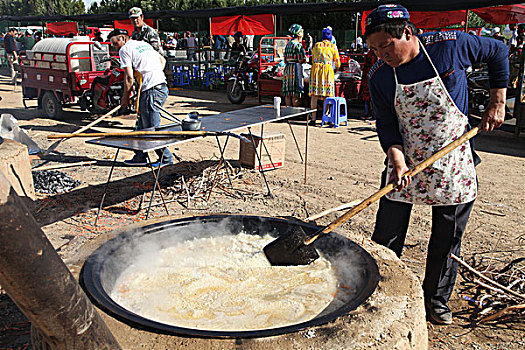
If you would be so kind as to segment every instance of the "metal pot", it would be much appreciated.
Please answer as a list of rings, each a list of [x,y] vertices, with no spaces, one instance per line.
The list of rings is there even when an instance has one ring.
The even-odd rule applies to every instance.
[[[199,113],[195,111],[191,112],[190,111],[182,121],[182,129],[185,131],[199,131],[201,126],[201,122],[199,117]]]
[[[183,132],[184,131],[199,131],[201,127],[201,121],[198,119],[189,119],[185,118],[187,119],[183,119],[181,124]]]

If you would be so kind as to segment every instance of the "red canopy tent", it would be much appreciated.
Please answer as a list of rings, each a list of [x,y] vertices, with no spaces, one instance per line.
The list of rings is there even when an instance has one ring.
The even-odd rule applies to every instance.
[[[114,23],[114,28],[119,29],[126,29],[130,37],[134,30],[134,27],[129,19],[125,19],[127,20],[115,20]],[[153,27],[153,19],[144,19],[144,22],[151,27]]]
[[[440,28],[456,24],[464,24],[467,16],[467,10],[457,10],[455,11],[431,11],[427,12],[419,11],[410,11],[411,22],[415,24],[417,28]],[[525,5],[506,5],[502,6],[488,7],[469,10],[475,13],[488,23],[497,24],[525,23]],[[363,33],[365,30],[365,22],[366,16],[372,11],[364,11],[362,16],[361,27]]]
[[[512,5],[493,7],[489,7],[471,10],[474,12],[480,17],[484,20],[489,23],[501,25],[508,24],[525,23],[525,5],[519,4],[521,5]]]
[[[47,34],[60,36],[72,34],[77,35],[78,31],[76,22],[49,22],[51,23],[46,23],[47,30]]]
[[[211,20],[211,35],[232,35],[239,31],[240,31],[245,35],[262,35],[274,33],[274,14],[261,14],[259,15],[241,15],[235,16],[213,17]]]

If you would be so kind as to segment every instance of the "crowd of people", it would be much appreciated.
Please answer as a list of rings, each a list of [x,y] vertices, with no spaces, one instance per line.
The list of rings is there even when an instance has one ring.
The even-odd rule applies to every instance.
[[[19,59],[19,54],[27,50],[31,50],[34,46],[36,42],[40,40],[42,36],[40,32],[33,33],[33,31],[28,29],[24,32],[20,32],[15,28],[10,28],[6,34],[2,36],[5,53],[10,72],[10,81],[12,84],[16,84],[16,73],[18,69]]]
[[[254,51],[253,41],[255,35],[244,35],[239,31],[230,36],[222,35],[205,35],[199,39],[198,34],[187,31],[181,34],[177,33],[172,33],[167,36],[166,40],[160,40],[165,51],[170,50],[187,50],[187,58],[190,60],[197,60],[197,49],[206,49],[205,55],[204,59],[224,59],[228,52],[240,52],[241,48],[247,52]],[[208,51],[213,49],[213,57]],[[238,54],[234,54],[231,58],[235,59]]]
[[[310,99],[310,108],[315,109],[319,100],[323,100],[327,97],[334,96],[335,92],[334,85],[334,72],[341,67],[336,40],[331,27],[323,28],[322,37],[316,44],[310,34],[305,35],[300,25],[294,24],[289,31],[292,39],[285,50],[284,58],[286,65],[281,94],[285,99],[286,103],[291,106],[298,106],[302,97],[307,94]],[[510,24],[508,27],[510,31],[505,38],[502,34],[499,26],[491,29],[491,37],[502,42],[507,46],[510,71],[510,76],[508,84],[508,88],[516,88],[518,78],[520,57],[524,47],[525,39],[525,24]],[[374,51],[369,48],[367,42],[358,36],[351,44],[351,53],[361,53],[365,55],[362,64],[362,79],[358,98],[364,102],[364,114],[360,117],[364,119],[375,119],[374,112],[372,106],[367,77],[373,65],[377,62],[378,58]],[[313,65],[309,79],[309,90],[305,92],[301,82],[303,71],[296,66],[300,62]],[[310,119],[310,124],[315,126],[316,115],[314,112]],[[416,29],[416,35],[424,35],[424,30]],[[475,31],[471,30],[469,35],[480,36]],[[302,57],[303,51],[306,59],[298,61],[298,57]],[[301,28],[299,32],[297,28]]]

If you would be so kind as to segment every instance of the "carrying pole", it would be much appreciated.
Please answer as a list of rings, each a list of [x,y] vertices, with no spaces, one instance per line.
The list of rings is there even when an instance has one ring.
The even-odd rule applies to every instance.
[[[35,220],[4,176],[0,173],[0,216],[3,220],[0,230],[0,283],[9,296],[29,320],[33,327],[32,336],[34,349],[120,349],[120,346],[94,307]]]

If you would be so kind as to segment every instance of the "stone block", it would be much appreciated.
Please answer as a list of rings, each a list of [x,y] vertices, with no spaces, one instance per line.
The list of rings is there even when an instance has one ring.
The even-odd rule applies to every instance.
[[[4,139],[4,142],[0,144],[0,171],[10,183],[16,192],[21,197],[26,197],[33,200],[36,199],[35,194],[32,174],[27,146],[9,139]]]

